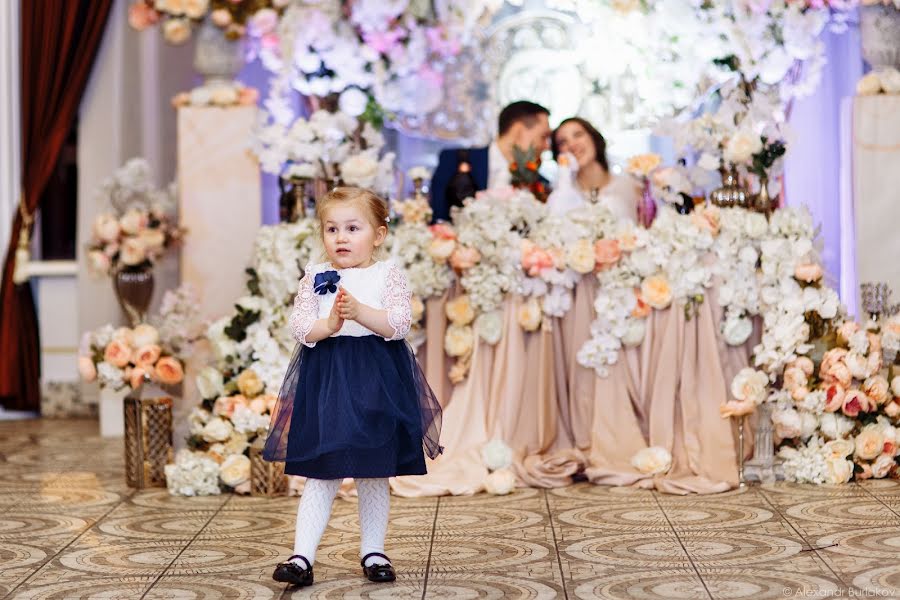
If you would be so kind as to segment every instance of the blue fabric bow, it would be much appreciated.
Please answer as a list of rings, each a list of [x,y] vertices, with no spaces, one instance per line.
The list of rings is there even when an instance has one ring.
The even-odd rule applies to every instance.
[[[334,269],[317,274],[314,279],[314,290],[317,294],[324,295],[331,293],[335,293],[337,290],[337,284],[340,280],[340,276]]]

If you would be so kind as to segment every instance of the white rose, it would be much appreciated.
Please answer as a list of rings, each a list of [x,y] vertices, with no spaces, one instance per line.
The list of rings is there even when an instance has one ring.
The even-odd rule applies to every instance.
[[[900,71],[892,67],[890,67],[883,70],[879,73],[881,85],[882,88],[886,94],[900,94]]]
[[[368,96],[356,87],[351,87],[344,90],[340,95],[338,102],[340,110],[350,116],[357,117],[361,115],[365,112],[368,102]]]
[[[503,332],[503,320],[501,311],[492,311],[480,314],[475,320],[473,325],[475,331],[482,340],[491,345],[496,345],[501,339]]]
[[[840,439],[838,440],[834,440],[827,443],[823,447],[827,455],[831,458],[845,458],[854,452],[855,447],[853,442],[849,440]]]
[[[220,467],[220,478],[223,483],[230,487],[234,487],[250,479],[250,475],[251,463],[249,458],[241,454],[235,454],[227,457]]]
[[[134,347],[138,348],[159,343],[159,333],[153,326],[146,324],[138,324],[132,331],[132,342]]]
[[[118,221],[112,214],[100,214],[95,220],[93,226],[93,234],[100,240],[106,242],[113,242],[117,240],[120,232],[120,226]]]
[[[653,475],[666,473],[671,467],[672,457],[668,450],[661,447],[655,446],[642,449],[634,455],[631,460],[631,464],[640,472],[647,475]]]
[[[719,159],[715,156],[704,151],[700,157],[697,164],[701,168],[710,171],[714,171],[718,169],[720,165]]]
[[[731,137],[726,145],[724,152],[724,157],[726,161],[733,163],[744,163],[749,161],[753,155],[761,151],[763,147],[760,136],[751,131],[742,130],[737,132]]]
[[[736,400],[743,401],[749,400],[758,404],[765,400],[769,380],[766,374],[746,366],[738,373],[732,381],[731,388],[732,394]]]
[[[97,250],[93,250],[88,253],[88,265],[90,270],[93,274],[102,275],[107,273],[111,265],[110,259],[104,252]]]
[[[861,96],[872,95],[878,95],[882,90],[882,81],[877,72],[870,72],[859,80],[856,87],[856,93]]]
[[[210,420],[203,428],[201,435],[205,441],[212,442],[223,442],[229,439],[233,431],[233,427],[231,423],[219,417],[217,417]]]
[[[848,482],[852,476],[854,468],[854,464],[852,461],[840,458],[831,458],[826,461],[826,470],[827,478],[826,482],[832,484],[842,484]]]
[[[566,259],[567,264],[570,268],[579,273],[584,274],[592,272],[596,265],[596,259],[593,245],[588,239],[579,239],[567,248]]]
[[[752,321],[747,318],[739,318],[735,319],[729,319],[723,323],[723,333],[726,343],[732,346],[739,346],[747,341],[752,333],[753,329]]]
[[[881,454],[875,461],[872,466],[873,478],[883,478],[887,476],[896,464],[893,457],[889,456],[886,454]]]
[[[759,255],[755,248],[751,246],[744,246],[739,253],[739,260],[745,264],[752,266],[756,266],[759,256]]]
[[[196,380],[197,387],[202,399],[207,399],[216,398],[224,394],[224,386],[222,373],[213,367],[208,366],[201,370],[201,372],[197,375]]]
[[[133,237],[129,237],[124,240],[120,249],[120,258],[123,264],[130,266],[138,265],[144,262],[147,258],[147,254],[141,239]]]
[[[495,439],[486,443],[481,450],[481,457],[484,464],[489,470],[494,471],[507,468],[512,464],[513,455],[512,449],[501,440]]]
[[[627,347],[635,347],[641,344],[644,340],[646,329],[646,321],[643,319],[631,319],[628,323],[627,329],[625,334],[622,338],[622,343]]]
[[[351,156],[340,164],[340,168],[341,178],[345,184],[355,186],[366,188],[372,187],[378,174],[378,161],[367,154],[363,153]]]
[[[803,439],[807,439],[814,435],[818,427],[818,419],[816,415],[808,411],[800,411],[801,425],[801,436]]]
[[[509,468],[497,470],[491,473],[485,478],[485,490],[492,495],[505,495],[510,493],[515,489],[516,483],[516,476]]]
[[[882,453],[885,442],[885,436],[880,426],[873,424],[863,428],[854,440],[855,448],[854,454],[859,458],[867,461],[872,460]]]

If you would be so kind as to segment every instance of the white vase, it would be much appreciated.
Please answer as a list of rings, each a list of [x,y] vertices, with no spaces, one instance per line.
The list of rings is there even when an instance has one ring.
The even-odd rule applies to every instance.
[[[101,387],[99,401],[99,413],[100,433],[102,437],[122,437],[124,434],[124,399],[128,394],[130,390],[127,386],[119,390],[115,390],[108,387]]]
[[[862,51],[863,56],[867,63],[874,69],[881,67],[894,67],[900,69],[900,10],[891,5],[876,4],[860,7],[860,27]]]
[[[243,48],[241,41],[231,41],[226,38],[223,30],[212,23],[209,19],[205,19],[199,27],[196,35],[193,64],[196,71],[203,76],[205,85],[213,85],[217,83],[230,84],[244,64]]]

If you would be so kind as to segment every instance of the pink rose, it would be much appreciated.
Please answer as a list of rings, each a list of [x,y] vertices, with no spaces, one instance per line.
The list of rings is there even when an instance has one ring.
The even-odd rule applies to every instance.
[[[140,367],[134,367],[128,375],[129,383],[132,389],[136,389],[141,386],[147,373],[144,368]]]
[[[123,368],[130,362],[131,358],[132,352],[128,345],[121,341],[115,339],[107,345],[104,351],[104,360],[109,363],[119,368]]]
[[[809,389],[805,386],[799,386],[801,387],[796,387],[791,390],[791,395],[792,399],[798,402],[803,400],[809,393]]]
[[[601,239],[596,241],[594,245],[595,257],[598,270],[602,270],[617,263],[621,256],[621,251],[618,239]]]
[[[807,385],[808,381],[807,377],[803,370],[797,367],[790,367],[785,369],[783,379],[785,388],[792,390],[799,387],[804,387]]]
[[[853,378],[850,370],[846,364],[842,362],[839,362],[832,365],[830,371],[823,376],[823,380],[827,383],[839,383],[843,388],[848,388]]]
[[[873,476],[876,478],[886,478],[894,468],[896,464],[892,454],[881,454],[876,459],[871,468]]]
[[[134,29],[138,31],[142,31],[157,23],[160,16],[158,12],[149,6],[143,0],[139,0],[129,7],[128,19],[129,25]]]
[[[524,270],[532,277],[537,276],[542,270],[554,267],[554,262],[551,254],[528,240],[522,240],[522,254],[521,263]]]
[[[824,354],[822,362],[820,366],[820,376],[824,377],[824,374],[828,372],[833,364],[837,362],[842,362],[846,356],[848,352],[845,348],[835,348],[828,351]]]
[[[161,347],[155,344],[149,344],[138,349],[134,357],[134,363],[139,366],[146,368],[152,368],[160,357],[161,353]]]
[[[149,221],[147,214],[137,209],[129,209],[121,218],[119,223],[123,232],[130,235],[136,235],[143,229],[147,227]]]
[[[449,261],[452,268],[461,271],[474,267],[481,260],[481,255],[477,248],[465,246],[458,246],[451,255]]]
[[[236,407],[234,397],[230,396],[221,396],[214,401],[213,410],[213,414],[219,416],[225,416],[223,417],[231,418]]]
[[[845,393],[845,388],[838,384],[830,384],[826,390],[826,404],[824,410],[827,412],[835,412],[842,408],[846,391]]]
[[[875,408],[874,403],[867,397],[865,393],[860,390],[851,390],[845,393],[842,411],[845,415],[852,418],[857,416],[861,412],[869,412]]]
[[[144,262],[147,258],[147,254],[142,241],[138,238],[134,237],[127,237],[124,241],[121,247],[120,254],[120,258],[123,264],[130,266],[138,265]]]
[[[90,357],[84,356],[78,356],[78,369],[81,376],[85,381],[90,382],[95,381],[97,374],[96,367]]]
[[[878,405],[884,404],[889,398],[889,385],[885,377],[879,376],[868,377],[863,384],[862,389],[868,397]]]
[[[817,281],[822,278],[823,272],[822,267],[815,263],[801,263],[796,266],[794,275],[797,280],[807,283],[812,283]]]
[[[155,372],[156,379],[165,384],[175,384],[179,383],[183,380],[184,376],[183,368],[180,362],[176,359],[172,357],[163,357],[156,363]]]
[[[112,215],[108,214],[101,214],[94,220],[93,227],[93,235],[99,240],[103,242],[117,242],[120,232],[120,228],[118,220]]]

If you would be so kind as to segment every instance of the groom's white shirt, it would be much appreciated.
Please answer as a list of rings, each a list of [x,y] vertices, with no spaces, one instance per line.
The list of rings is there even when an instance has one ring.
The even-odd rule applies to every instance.
[[[500,149],[496,139],[491,142],[488,151],[488,173],[487,188],[490,189],[507,186],[511,184],[511,175],[509,171],[509,165],[507,160]]]

